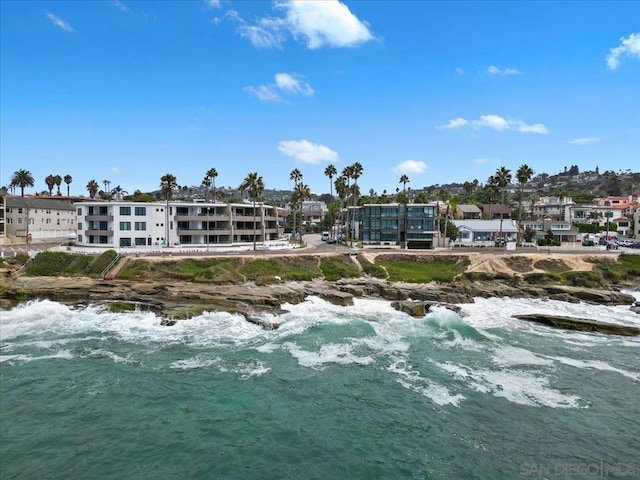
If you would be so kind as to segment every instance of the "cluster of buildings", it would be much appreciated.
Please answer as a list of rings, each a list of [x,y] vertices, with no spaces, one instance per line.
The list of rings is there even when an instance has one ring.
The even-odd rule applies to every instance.
[[[74,199],[1,195],[0,200],[0,244],[46,243],[73,241],[79,246],[122,247],[211,246],[269,242],[283,237],[288,213],[286,209],[266,204],[159,201],[144,203],[120,200],[110,201],[89,200],[82,197]],[[516,241],[526,227],[535,230],[537,238],[544,238],[551,229],[554,239],[564,243],[581,241],[581,234],[574,225],[581,223],[599,224],[606,232],[610,223],[617,224],[616,234],[640,242],[640,197],[627,196],[602,198],[589,205],[574,203],[570,197],[543,197],[531,205],[522,205],[523,217],[536,218],[518,223],[508,206],[497,204],[479,206],[471,205],[451,205],[440,202],[421,204],[369,204],[345,209],[342,213],[342,230],[351,237],[365,245],[395,245],[408,248],[427,249],[449,245],[448,239],[441,237],[439,222],[443,214],[458,227],[457,245],[492,244],[497,240]],[[326,204],[318,201],[303,202],[301,224],[321,224],[327,214]]]

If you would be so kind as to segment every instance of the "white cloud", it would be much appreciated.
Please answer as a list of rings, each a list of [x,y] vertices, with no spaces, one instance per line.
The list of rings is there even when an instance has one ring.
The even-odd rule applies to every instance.
[[[280,73],[275,74],[275,82],[279,89],[288,94],[296,94],[311,95],[315,92],[308,83],[304,79],[302,76],[296,74]]]
[[[516,69],[512,68],[507,68],[501,69],[494,65],[490,65],[487,69],[487,72],[492,75],[502,76],[513,75],[521,74],[521,72]]]
[[[273,86],[262,85],[257,87],[247,86],[243,90],[254,95],[263,101],[277,101],[281,100],[281,97]]]
[[[464,69],[460,67],[458,67],[455,69],[455,73],[460,76],[464,74]]]
[[[427,165],[422,161],[411,160],[407,160],[393,167],[393,172],[403,174],[416,173],[424,173],[427,169]]]
[[[346,5],[337,0],[327,0],[315,2],[307,1],[293,1],[287,0],[276,4],[278,8],[286,11],[285,19],[287,27],[295,38],[302,38],[310,49],[318,48],[323,46],[336,47],[354,47],[374,39],[366,24],[353,15]]]
[[[499,131],[503,131],[509,129],[509,122],[503,118],[497,115],[491,114],[489,115],[482,115],[479,120],[474,120],[472,123],[473,128],[477,129],[484,128],[490,128]]]
[[[490,160],[491,159],[483,158],[477,158],[473,160],[474,163],[478,165],[483,165],[489,162]]]
[[[294,158],[296,163],[317,164],[323,162],[335,162],[339,160],[338,153],[323,145],[319,145],[312,143],[305,139],[298,141],[281,141],[278,146],[277,150],[285,155]]]
[[[76,31],[70,24],[54,14],[46,11],[46,16],[52,24],[58,27],[67,32],[72,33]]]
[[[628,56],[640,60],[640,33],[631,33],[628,38],[620,37],[621,44],[618,46],[610,49],[609,53],[606,58],[609,69],[616,70],[620,64],[620,56]]]
[[[457,129],[462,127],[468,124],[468,122],[466,119],[459,117],[449,120],[448,124],[437,127],[437,128],[442,129]]]
[[[313,95],[314,91],[311,86],[307,83],[303,76],[293,73],[277,73],[274,77],[274,83],[255,87],[250,86],[244,87],[245,91],[256,96],[261,100],[266,101],[278,101],[282,99],[282,95],[297,95],[299,94],[307,96]]]
[[[295,39],[304,43],[311,49],[323,47],[355,47],[374,39],[367,25],[352,14],[348,7],[337,0],[310,1],[276,0],[273,6],[285,16],[273,16],[260,18],[256,23],[250,24],[245,21],[237,11],[232,10],[226,11],[226,16],[239,24],[238,33],[249,40],[253,45],[259,48],[279,48],[285,42],[287,32]]]
[[[212,8],[219,8],[220,6],[220,0],[203,0],[204,3],[207,7]]]
[[[570,140],[569,143],[575,145],[581,146],[582,145],[588,145],[596,143],[601,141],[603,137],[580,137],[582,138],[578,138]]]
[[[510,130],[517,131],[523,133],[549,134],[549,130],[544,124],[538,123],[530,125],[521,120],[508,120],[498,115],[492,114],[480,116],[479,120],[473,120],[471,123],[472,129],[478,129],[489,128],[500,132]],[[437,128],[443,129],[446,128],[451,129],[463,127],[469,123],[466,119],[460,117],[450,120],[448,124]]]
[[[548,134],[549,132],[548,128],[544,125],[539,123],[531,125],[529,125],[522,121],[517,121],[517,128],[518,132],[527,133]]]
[[[131,11],[130,10],[122,1],[118,0],[113,0],[112,3],[113,5],[121,11],[125,13],[129,13]]]
[[[122,170],[120,167],[114,166],[113,168],[112,166],[110,170],[112,174],[116,175],[120,175],[122,174]]]

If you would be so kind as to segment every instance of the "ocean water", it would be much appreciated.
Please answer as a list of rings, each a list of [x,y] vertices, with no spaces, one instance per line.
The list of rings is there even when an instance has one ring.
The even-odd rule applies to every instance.
[[[513,319],[512,313],[549,312],[640,325],[640,316],[625,308],[525,299],[477,299],[475,304],[463,305],[463,316],[441,308],[419,320],[394,310],[386,300],[356,299],[353,307],[338,307],[311,296],[302,304],[285,306],[281,329],[269,332],[234,315],[212,311],[170,327],[160,326],[160,318],[149,312],[110,313],[93,306],[74,308],[50,301],[33,301],[0,314],[0,479],[401,479],[640,478],[640,339],[561,331]]]

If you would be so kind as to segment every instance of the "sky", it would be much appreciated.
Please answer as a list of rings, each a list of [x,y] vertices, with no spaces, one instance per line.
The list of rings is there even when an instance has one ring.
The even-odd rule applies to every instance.
[[[0,186],[7,185],[16,169],[29,169],[37,184],[25,194],[45,191],[47,174],[72,175],[71,195],[87,195],[86,184],[91,178],[131,192],[158,190],[162,175],[175,174],[178,185],[199,186],[210,167],[217,170],[216,186],[237,187],[250,171],[259,173],[268,189],[291,189],[290,172],[297,167],[313,193],[328,193],[331,185],[323,170],[332,163],[338,172],[357,161],[364,167],[358,182],[363,193],[395,191],[403,174],[409,177],[408,187],[418,189],[429,185],[478,180],[482,183],[502,165],[514,172],[525,162],[537,173],[557,173],[573,165],[585,170],[640,171],[640,1],[350,1],[148,0],[54,1],[0,0]]]

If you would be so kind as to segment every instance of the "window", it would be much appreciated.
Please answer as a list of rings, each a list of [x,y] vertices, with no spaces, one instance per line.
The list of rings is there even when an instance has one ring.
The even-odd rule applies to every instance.
[[[146,230],[146,222],[135,222],[135,224],[134,226],[136,231],[142,231]]]
[[[140,216],[145,216],[146,214],[146,207],[135,207],[135,215]]]
[[[131,230],[131,222],[120,222],[120,230],[123,231],[127,231]]]
[[[78,242],[82,242],[83,240],[83,238],[81,234],[78,234],[77,237]]]
[[[129,206],[120,206],[120,215],[126,216],[131,215],[131,207]]]
[[[21,218],[16,219],[18,220],[17,223],[21,225],[23,223],[23,219]]]
[[[77,225],[77,229],[80,230],[82,230],[82,223],[78,223]]]
[[[128,247],[132,245],[131,238],[120,238],[120,243],[118,244],[122,247]]]
[[[17,211],[18,214],[22,214],[23,212],[23,208],[18,208]]]
[[[78,216],[82,215],[82,208],[78,208],[77,211],[77,215],[80,215]]]

